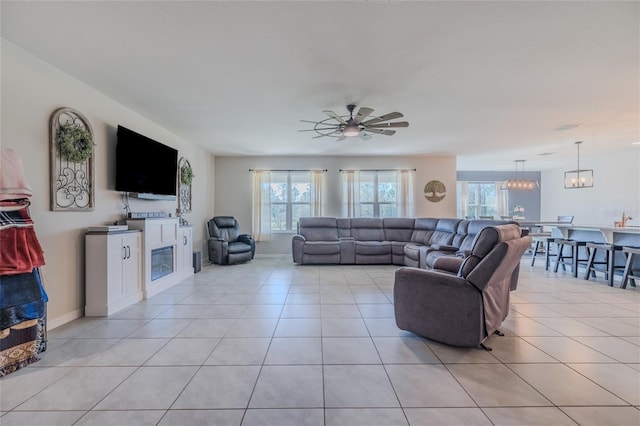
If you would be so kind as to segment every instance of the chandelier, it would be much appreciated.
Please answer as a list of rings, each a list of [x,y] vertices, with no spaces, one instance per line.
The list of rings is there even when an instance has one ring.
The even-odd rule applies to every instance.
[[[522,174],[524,174],[524,162],[527,160],[514,160],[515,164],[515,175],[514,179],[510,179],[506,181],[504,181],[500,189],[503,190],[535,191],[539,190],[539,182],[535,180],[531,179],[525,179],[523,175],[523,177],[519,177],[519,173],[520,165],[522,170]]]
[[[593,187],[594,179],[594,174],[593,169],[580,169],[580,146],[582,143],[582,141],[575,142],[577,149],[577,170],[566,171],[564,174],[564,189],[573,189],[588,188]]]

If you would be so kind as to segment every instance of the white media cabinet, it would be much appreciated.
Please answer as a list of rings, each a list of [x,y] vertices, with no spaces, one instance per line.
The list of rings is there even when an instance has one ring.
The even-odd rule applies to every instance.
[[[149,298],[173,286],[185,278],[195,274],[191,260],[187,263],[186,258],[192,259],[192,228],[180,226],[178,218],[147,218],[143,219],[127,219],[128,229],[138,229],[142,231],[143,238],[142,251],[142,264],[144,291],[144,298]],[[160,276],[154,276],[153,267],[158,267],[162,260],[152,261],[154,251],[170,248],[171,254],[170,260],[172,264],[167,266]]]
[[[177,284],[182,280],[194,274],[192,250],[192,226],[180,226],[177,218],[127,219],[128,231],[104,232],[89,232],[85,235],[86,255],[86,270],[85,275],[86,293],[85,316],[108,316],[136,302],[153,296]]]

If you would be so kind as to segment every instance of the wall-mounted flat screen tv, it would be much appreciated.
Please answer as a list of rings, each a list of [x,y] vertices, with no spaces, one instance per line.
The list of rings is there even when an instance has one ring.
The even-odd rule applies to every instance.
[[[176,200],[178,151],[166,145],[119,125],[117,131],[116,162],[116,191],[129,192],[130,196],[146,199]]]

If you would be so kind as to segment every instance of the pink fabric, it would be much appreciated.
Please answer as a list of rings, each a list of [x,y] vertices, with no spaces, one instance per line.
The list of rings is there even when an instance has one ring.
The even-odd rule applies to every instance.
[[[17,199],[31,197],[33,194],[30,186],[25,177],[22,162],[20,156],[12,149],[3,147],[0,151],[0,200]]]

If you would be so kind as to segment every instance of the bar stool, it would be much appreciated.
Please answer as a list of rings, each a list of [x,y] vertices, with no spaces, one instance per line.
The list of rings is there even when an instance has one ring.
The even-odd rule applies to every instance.
[[[572,273],[574,277],[577,277],[579,263],[582,262],[584,263],[588,261],[588,258],[580,258],[579,255],[580,247],[586,247],[587,243],[586,241],[579,241],[568,239],[562,239],[560,238],[556,240],[557,250],[556,261],[554,271],[557,272],[560,264],[570,264],[572,269]],[[570,254],[565,256],[564,252],[565,245],[570,248]],[[566,260],[570,258],[570,262]],[[588,248],[587,253],[588,255]]]
[[[588,242],[586,245],[589,255],[586,267],[586,271],[584,277],[585,280],[589,280],[590,277],[596,277],[596,272],[604,272],[608,285],[613,286],[614,281],[615,269],[623,269],[624,265],[615,265],[615,254],[622,250],[622,246],[606,243],[602,243]],[[602,260],[597,260],[597,253],[599,252],[604,253]],[[598,268],[597,265],[604,265],[604,268]]]
[[[552,244],[555,243],[557,238],[551,237],[551,233],[532,233],[534,234],[529,234],[532,238],[534,245],[532,252],[531,266],[533,267],[538,254],[544,254],[545,264],[545,270],[549,270],[551,262],[551,258],[557,256],[557,253],[552,253]],[[563,270],[567,270],[564,264],[562,264]]]
[[[621,288],[624,289],[626,288],[628,282],[630,281],[632,286],[636,287],[636,281],[640,280],[640,269],[633,269],[633,263],[635,256],[640,256],[640,247],[623,246],[622,251],[626,257],[626,261],[621,284]]]

